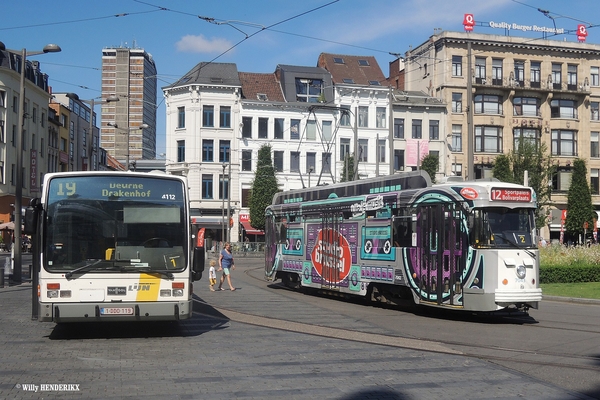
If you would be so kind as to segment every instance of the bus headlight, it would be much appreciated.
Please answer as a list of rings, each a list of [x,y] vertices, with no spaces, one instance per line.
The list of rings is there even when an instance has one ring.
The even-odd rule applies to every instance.
[[[526,270],[525,266],[521,265],[518,265],[515,271],[518,278],[520,279],[524,279],[526,275]]]

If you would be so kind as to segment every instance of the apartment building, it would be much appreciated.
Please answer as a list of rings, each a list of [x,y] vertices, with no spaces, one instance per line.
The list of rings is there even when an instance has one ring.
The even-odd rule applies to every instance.
[[[102,98],[106,99],[115,95],[119,100],[105,104],[102,109],[101,144],[109,154],[125,164],[126,160],[151,159],[156,158],[156,107],[157,75],[155,64],[152,55],[134,45],[133,47],[107,47],[102,50]],[[139,128],[144,124],[144,129]]]
[[[548,178],[552,189],[552,219],[549,228],[553,238],[558,237],[562,212],[566,207],[566,196],[571,180],[572,161],[577,157],[586,160],[593,203],[600,210],[600,74],[600,46],[595,44],[475,33],[438,31],[422,44],[408,51],[404,58],[404,68],[400,71],[394,70],[395,82],[400,82],[400,89],[421,91],[450,105],[445,129],[452,135],[451,170],[470,178],[490,178],[495,158],[514,149],[520,139],[545,143],[557,168],[557,173]],[[467,171],[471,160],[472,171]]]
[[[429,98],[423,93],[411,93],[407,103],[405,92],[402,97],[392,96],[395,91],[385,85],[385,78],[374,57],[340,55],[322,53],[315,67],[279,64],[273,73],[239,72],[233,63],[200,63],[175,83],[163,88],[166,101],[167,117],[166,128],[167,172],[187,176],[190,187],[191,206],[196,224],[209,230],[213,238],[219,240],[229,232],[230,241],[241,241],[247,236],[258,241],[263,233],[250,227],[248,203],[252,182],[256,174],[258,151],[265,143],[272,147],[272,159],[281,191],[335,183],[341,180],[346,156],[356,153],[358,161],[356,173],[358,178],[388,174],[408,167],[419,168],[416,153],[413,163],[404,161],[404,151],[420,148],[419,140],[413,143],[401,136],[394,137],[393,128],[396,114],[409,120],[405,113],[424,113],[436,110],[436,117],[422,117],[427,130],[431,124],[435,145],[430,146],[427,136],[422,151],[444,151],[444,136],[440,136],[440,121],[446,113],[439,100]],[[391,103],[397,100],[399,105],[392,112]]]
[[[48,164],[48,135],[50,127],[48,121],[49,112],[48,105],[50,97],[48,82],[48,75],[42,72],[39,62],[26,60],[25,67],[25,100],[20,92],[20,72],[22,64],[21,55],[2,49],[0,53],[0,221],[9,222],[14,211],[17,174],[22,174],[22,205],[26,206],[31,198],[39,195],[43,176],[47,172]],[[22,171],[17,171],[17,151],[22,151]],[[17,137],[22,127],[22,148],[17,150]],[[19,122],[19,109],[24,103],[24,119]]]

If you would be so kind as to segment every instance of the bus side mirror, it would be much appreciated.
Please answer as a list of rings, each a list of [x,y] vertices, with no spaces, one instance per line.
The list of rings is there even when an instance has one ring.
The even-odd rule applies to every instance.
[[[40,202],[38,198],[32,198],[29,205],[25,210],[24,221],[23,233],[29,235],[33,235],[37,233],[37,229],[39,214],[41,207]]]
[[[197,281],[201,279],[203,272],[205,268],[205,247],[195,247],[193,256],[192,275],[192,280]]]

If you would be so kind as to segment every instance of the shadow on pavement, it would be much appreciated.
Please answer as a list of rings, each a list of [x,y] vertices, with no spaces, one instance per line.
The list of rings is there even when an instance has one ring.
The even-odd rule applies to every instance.
[[[136,322],[132,321],[116,322],[90,322],[57,324],[50,334],[48,339],[55,340],[98,339],[112,339],[172,337],[184,337],[197,336],[210,331],[228,328],[228,318],[195,296],[194,297],[193,308],[193,313],[190,319],[179,321],[148,321]]]

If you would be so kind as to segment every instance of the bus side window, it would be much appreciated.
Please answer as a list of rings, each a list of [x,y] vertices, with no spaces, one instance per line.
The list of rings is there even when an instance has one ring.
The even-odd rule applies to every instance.
[[[394,216],[393,221],[393,231],[394,245],[397,247],[410,247],[412,244],[412,224],[411,217],[398,216]]]

